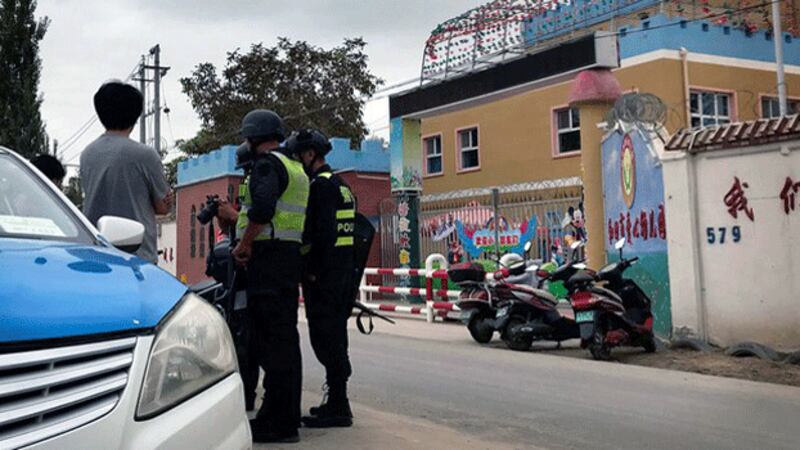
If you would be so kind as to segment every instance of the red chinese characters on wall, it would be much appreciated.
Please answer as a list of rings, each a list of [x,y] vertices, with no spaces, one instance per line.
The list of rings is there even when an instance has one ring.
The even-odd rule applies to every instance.
[[[619,218],[615,220],[608,219],[608,231],[609,243],[613,244],[621,238],[627,238],[628,242],[633,245],[636,240],[644,240],[657,239],[666,240],[667,233],[666,228],[665,207],[662,202],[658,207],[658,212],[652,209],[648,210],[642,209],[639,214],[634,213],[633,216],[629,210],[627,213],[620,213]]]
[[[790,177],[787,176],[783,187],[780,193],[780,198],[783,202],[783,206],[785,214],[790,214],[790,212],[795,210],[796,206],[797,195],[800,191],[800,181],[796,182]]]
[[[745,189],[749,188],[749,184],[745,182],[741,182],[738,177],[734,177],[734,183],[724,198],[724,203],[727,208],[729,213],[733,218],[738,219],[739,212],[744,212],[747,217],[752,221],[754,221],[754,212],[752,208],[748,206],[748,200],[746,196]]]

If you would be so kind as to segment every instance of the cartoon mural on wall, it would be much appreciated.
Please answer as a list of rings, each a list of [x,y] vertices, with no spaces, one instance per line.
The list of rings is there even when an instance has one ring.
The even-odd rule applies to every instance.
[[[640,262],[625,273],[640,285],[653,301],[654,326],[656,333],[662,336],[669,336],[672,329],[665,216],[664,189],[661,164],[653,146],[661,144],[654,135],[631,126],[624,126],[610,133],[602,144],[604,200],[604,211],[607,224],[605,245],[608,261],[618,260],[618,253],[614,248],[614,243],[621,238],[627,238],[626,256],[639,256]]]
[[[422,151],[419,136],[419,121],[397,118],[390,121],[390,163],[391,187],[392,191],[405,190],[421,191],[422,187]]]

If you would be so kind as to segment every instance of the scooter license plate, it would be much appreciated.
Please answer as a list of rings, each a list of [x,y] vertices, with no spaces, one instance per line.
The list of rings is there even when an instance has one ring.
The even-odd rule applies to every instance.
[[[594,320],[594,311],[580,311],[575,313],[575,319],[577,323],[582,323],[593,322]]]
[[[510,307],[505,307],[497,310],[496,314],[496,318],[500,318],[505,316],[508,314],[509,308]]]

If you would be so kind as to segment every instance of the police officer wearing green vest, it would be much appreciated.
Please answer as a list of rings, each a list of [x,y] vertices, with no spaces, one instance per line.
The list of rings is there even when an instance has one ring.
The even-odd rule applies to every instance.
[[[350,189],[341,178],[333,173],[324,157],[332,149],[328,139],[322,132],[315,130],[300,130],[288,139],[286,145],[290,152],[299,156],[311,180],[309,203],[303,242],[304,264],[303,290],[311,344],[317,358],[326,369],[327,397],[319,407],[311,408],[310,415],[302,418],[304,426],[317,428],[330,427],[348,427],[352,425],[352,414],[347,395],[347,383],[352,371],[348,353],[347,322],[353,307],[354,298],[346,298],[352,291],[351,286],[354,267],[354,223],[356,211],[355,199]]]
[[[286,138],[282,118],[270,110],[253,110],[243,118],[240,134],[246,139],[254,158],[250,180],[246,186],[237,224],[237,235],[239,242],[233,252],[236,262],[247,267],[247,292],[251,331],[259,364],[265,371],[265,398],[257,416],[250,424],[254,442],[263,443],[299,442],[300,406],[302,383],[302,366],[297,322],[301,259],[300,252],[309,192],[309,182],[301,163],[287,156],[280,144]]]

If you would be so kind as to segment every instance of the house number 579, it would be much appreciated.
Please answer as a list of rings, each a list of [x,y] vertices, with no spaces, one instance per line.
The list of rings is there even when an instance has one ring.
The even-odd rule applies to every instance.
[[[709,227],[706,229],[707,239],[709,244],[724,244],[730,241],[737,243],[741,241],[741,230],[739,226],[733,226],[730,230],[730,239],[728,236],[728,227],[722,227],[717,228],[713,227]]]

